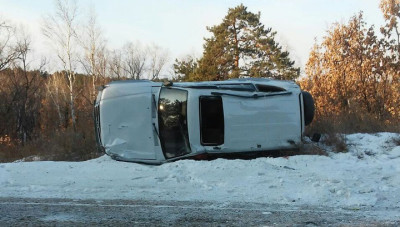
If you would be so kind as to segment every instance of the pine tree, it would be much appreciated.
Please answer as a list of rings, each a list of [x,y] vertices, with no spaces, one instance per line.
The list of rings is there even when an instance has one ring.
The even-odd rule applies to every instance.
[[[205,39],[203,56],[198,62],[198,67],[195,73],[190,75],[190,80],[223,80],[231,78],[246,77],[270,77],[291,80],[299,77],[299,68],[294,67],[294,61],[290,60],[288,51],[283,51],[281,46],[275,40],[276,32],[273,32],[271,28],[266,28],[260,21],[260,13],[256,14],[248,11],[242,4],[234,8],[230,8],[227,13],[221,24],[206,28],[212,33],[212,37]]]
[[[187,56],[186,59],[181,60],[175,59],[175,63],[173,64],[175,75],[178,77],[174,78],[178,81],[185,81],[189,80],[189,76],[194,73],[197,68],[197,64],[196,60],[192,57],[191,56]]]

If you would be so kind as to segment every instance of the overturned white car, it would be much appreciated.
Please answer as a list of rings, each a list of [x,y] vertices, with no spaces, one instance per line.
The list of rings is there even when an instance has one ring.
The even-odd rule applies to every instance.
[[[97,141],[100,148],[113,158],[117,160],[157,164],[178,159],[205,154],[219,154],[251,152],[259,152],[271,150],[292,149],[297,147],[302,141],[302,136],[305,126],[312,121],[314,114],[314,103],[310,94],[300,90],[299,86],[293,82],[268,79],[260,79],[251,78],[224,81],[206,82],[159,83],[143,80],[117,81],[104,86],[100,92],[95,103],[95,124]]]

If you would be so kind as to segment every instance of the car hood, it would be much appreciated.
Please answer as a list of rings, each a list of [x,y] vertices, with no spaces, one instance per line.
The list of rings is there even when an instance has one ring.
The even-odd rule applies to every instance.
[[[106,153],[125,159],[155,159],[155,146],[158,145],[158,142],[152,126],[152,111],[154,111],[152,104],[152,99],[151,86],[141,86],[134,89],[117,89],[111,86],[103,90],[100,113],[100,119],[102,127],[101,134],[101,140]]]

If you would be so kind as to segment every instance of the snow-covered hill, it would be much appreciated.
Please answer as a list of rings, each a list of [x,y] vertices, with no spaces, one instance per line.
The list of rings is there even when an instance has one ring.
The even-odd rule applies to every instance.
[[[154,166],[114,161],[107,156],[84,162],[20,162],[0,164],[0,197],[62,198],[83,199],[133,199],[191,201],[242,202],[340,207],[349,207],[357,209],[363,206],[371,206],[383,208],[400,208],[400,146],[393,142],[393,138],[399,138],[400,134],[386,133],[377,134],[354,134],[346,136],[349,153],[332,153],[328,156],[303,155],[278,158],[260,158],[252,160],[229,160],[219,159],[212,161],[201,161],[185,160]]]

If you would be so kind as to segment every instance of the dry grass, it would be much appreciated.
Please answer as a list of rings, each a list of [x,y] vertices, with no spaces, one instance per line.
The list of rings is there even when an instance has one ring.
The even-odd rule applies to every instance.
[[[0,145],[0,162],[11,162],[23,159],[26,161],[38,160],[65,161],[82,161],[98,157],[102,155],[97,152],[94,135],[90,133],[84,133],[74,132],[70,130],[60,132],[56,132],[50,137],[42,137],[32,141],[29,141],[26,145],[16,144]]]
[[[359,114],[352,113],[348,114],[343,114],[327,116],[317,116],[311,125],[306,128],[306,134],[311,135],[315,132],[325,134],[331,134],[340,133],[344,134],[359,133],[366,133],[389,132],[395,132],[400,133],[400,119],[390,119],[380,120],[373,117],[367,114]]]
[[[327,134],[326,134],[324,139],[322,142],[328,146],[332,147],[333,149],[332,151],[336,153],[344,152],[342,153],[344,153],[348,151],[346,140],[345,136],[343,134],[333,133],[329,133]]]
[[[309,155],[313,155],[328,156],[328,152],[322,148],[315,144],[304,144],[300,150],[300,154]]]
[[[315,133],[320,133],[324,135],[324,139],[320,141],[328,146],[333,147],[333,152],[347,152],[348,150],[346,142],[345,134],[358,133],[366,133],[389,132],[395,132],[400,133],[400,119],[393,119],[379,120],[372,116],[364,113],[360,114],[356,112],[356,113],[343,114],[327,116],[317,116],[313,123],[306,128],[306,135],[312,135]],[[396,144],[400,144],[400,138],[396,141],[393,142]]]

